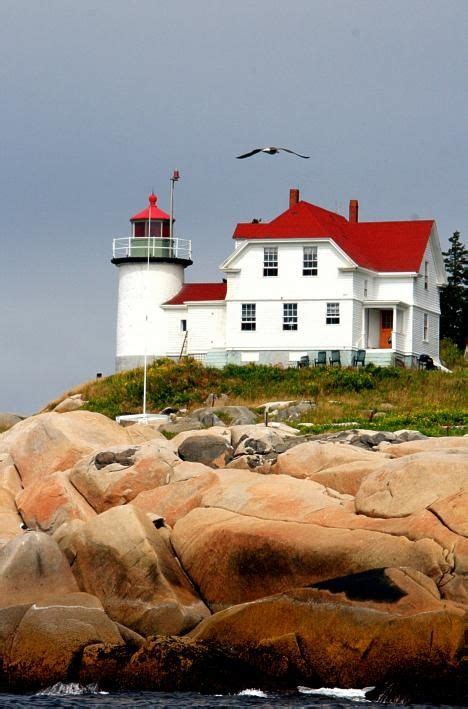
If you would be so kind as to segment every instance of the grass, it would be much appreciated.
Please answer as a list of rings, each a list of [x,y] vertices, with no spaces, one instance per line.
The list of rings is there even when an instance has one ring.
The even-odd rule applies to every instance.
[[[205,367],[198,362],[189,358],[180,363],[165,358],[157,361],[148,368],[148,411],[158,411],[168,405],[197,409],[211,393],[219,396],[223,393],[229,397],[222,405],[245,405],[255,409],[263,402],[282,399],[313,399],[318,405],[302,419],[302,423],[310,423],[314,432],[333,429],[332,424],[355,421],[360,427],[387,430],[415,428],[428,435],[462,435],[468,432],[467,405],[467,369],[461,366],[450,375],[439,371],[419,371],[388,367],[382,368],[371,365],[359,370],[348,368],[339,369],[319,368],[288,369],[258,365],[237,366],[229,365],[222,370]],[[114,418],[118,414],[141,412],[143,388],[142,369],[135,369],[90,382],[72,391],[80,391],[88,403],[86,408]]]

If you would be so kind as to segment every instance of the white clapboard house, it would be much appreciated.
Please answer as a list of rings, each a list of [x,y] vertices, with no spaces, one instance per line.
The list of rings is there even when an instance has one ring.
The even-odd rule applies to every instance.
[[[300,199],[299,189],[290,189],[289,208],[270,222],[239,223],[234,232],[234,249],[220,267],[224,278],[217,283],[185,283],[185,269],[192,264],[190,241],[171,236],[170,217],[158,207],[156,195],[150,195],[148,207],[131,218],[132,236],[113,240],[113,261],[119,273],[116,364],[118,371],[142,364],[144,358],[193,356],[212,366],[251,362],[289,366],[308,354],[311,363],[325,350],[328,363],[332,351],[339,351],[342,365],[351,364],[358,350],[365,350],[365,363],[415,365],[419,355],[426,354],[439,361],[439,288],[446,283],[444,265],[435,220],[359,222],[357,200],[350,201],[348,218]]]

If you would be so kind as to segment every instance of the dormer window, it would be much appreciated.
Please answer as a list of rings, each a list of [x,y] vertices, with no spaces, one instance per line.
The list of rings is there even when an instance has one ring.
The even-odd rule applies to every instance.
[[[278,247],[265,247],[264,250],[263,276],[265,277],[278,276]]]
[[[303,276],[317,276],[318,272],[318,267],[317,246],[307,246],[303,248]]]
[[[429,267],[428,261],[425,261],[424,264],[424,289],[427,290],[428,290],[428,279],[429,275],[428,272],[429,270],[428,265]]]

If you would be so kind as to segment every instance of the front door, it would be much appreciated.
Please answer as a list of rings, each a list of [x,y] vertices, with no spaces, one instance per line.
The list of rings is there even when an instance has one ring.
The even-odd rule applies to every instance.
[[[383,349],[391,348],[392,344],[393,316],[393,310],[380,310],[380,336],[379,347]]]

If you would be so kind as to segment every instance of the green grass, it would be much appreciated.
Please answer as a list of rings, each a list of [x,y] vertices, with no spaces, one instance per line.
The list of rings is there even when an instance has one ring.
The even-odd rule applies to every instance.
[[[251,364],[244,366],[228,365],[223,370],[206,367],[189,358],[180,363],[165,359],[158,360],[148,368],[148,410],[156,412],[169,405],[191,408],[199,408],[210,394],[226,394],[229,398],[222,405],[245,405],[254,409],[264,402],[282,399],[313,399],[318,404],[302,421],[314,424],[313,431],[330,429],[330,424],[345,421],[357,421],[360,427],[393,430],[401,428],[415,428],[430,435],[465,434],[468,430],[466,407],[467,374],[465,368],[458,368],[451,374],[369,365],[362,369],[313,368],[291,369]],[[87,383],[78,389],[88,401],[86,408],[113,418],[120,414],[140,412],[143,393],[143,374],[140,368]],[[375,417],[375,413],[387,409],[383,418]]]

